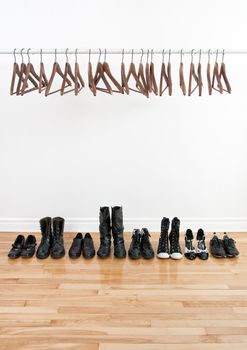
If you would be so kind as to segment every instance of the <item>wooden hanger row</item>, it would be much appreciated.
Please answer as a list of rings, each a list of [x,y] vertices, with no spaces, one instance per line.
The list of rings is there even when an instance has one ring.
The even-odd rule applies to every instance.
[[[156,80],[155,67],[153,60],[153,50],[147,50],[145,68],[142,61],[144,54],[143,49],[138,68],[133,61],[134,52],[132,49],[131,60],[128,70],[126,71],[124,60],[124,49],[122,53],[121,72],[120,70],[121,81],[115,78],[106,59],[107,53],[105,49],[103,63],[101,63],[101,51],[99,48],[99,55],[97,64],[94,74],[91,59],[91,50],[89,50],[88,77],[88,86],[95,97],[98,91],[110,94],[117,93],[129,95],[131,91],[142,94],[148,98],[152,94],[161,96],[167,91],[169,96],[172,96],[173,87],[171,61],[171,50],[168,51],[168,60],[166,65],[165,60],[165,51],[162,52],[162,60],[158,84]],[[42,93],[46,96],[57,93],[63,95],[73,91],[76,97],[85,86],[84,80],[81,75],[77,57],[77,48],[75,51],[75,62],[73,68],[70,64],[68,58],[68,48],[65,53],[66,61],[63,71],[57,61],[57,50],[55,49],[55,58],[51,74],[49,80],[47,78],[42,57],[42,50],[40,50],[40,64],[38,73],[30,61],[29,49],[27,50],[28,62],[26,65],[23,56],[23,48],[20,52],[22,60],[20,67],[16,60],[16,48],[13,53],[14,55],[14,60],[10,91],[10,95],[24,96],[26,94],[35,91]],[[189,74],[188,88],[186,88],[184,73],[183,54],[183,49],[180,53],[179,78],[180,87],[184,96],[191,96],[194,92],[198,91],[198,95],[202,97],[203,85],[202,78],[201,49],[199,52],[199,58],[198,63],[195,67],[194,60],[194,50],[191,51],[191,60]],[[211,75],[210,54],[210,49],[208,52],[208,60],[206,72],[208,90],[208,94],[212,95],[213,89],[221,94],[224,92],[231,93],[231,87],[226,72],[226,67],[224,61],[224,49],[222,52],[222,60],[220,68],[218,62],[218,50]],[[60,88],[54,89],[54,81],[56,76],[61,77],[61,83]],[[149,54],[151,58],[149,63]]]

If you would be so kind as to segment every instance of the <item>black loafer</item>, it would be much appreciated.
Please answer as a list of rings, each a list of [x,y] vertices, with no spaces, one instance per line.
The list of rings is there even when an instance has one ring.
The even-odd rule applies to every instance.
[[[12,247],[8,254],[8,257],[11,259],[15,259],[19,257],[20,257],[22,249],[23,249],[25,242],[25,237],[22,235],[18,235],[15,241],[12,245]]]
[[[82,250],[83,238],[82,233],[77,233],[77,234],[73,240],[72,244],[69,250],[69,256],[71,259],[75,259],[80,257],[81,255]]]
[[[86,233],[86,235],[84,236],[82,252],[83,252],[83,257],[87,259],[93,258],[95,255],[95,250],[93,240],[90,234],[91,233]]]
[[[31,235],[29,235],[26,240],[23,249],[21,251],[21,257],[26,258],[31,258],[35,254],[36,240],[35,236]]]

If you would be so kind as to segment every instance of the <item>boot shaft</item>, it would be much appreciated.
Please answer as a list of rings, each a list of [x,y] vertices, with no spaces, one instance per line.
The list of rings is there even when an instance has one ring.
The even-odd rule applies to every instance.
[[[123,221],[123,212],[122,207],[116,206],[114,207],[112,207],[112,233],[114,240],[123,240],[123,234],[124,230]]]
[[[64,219],[60,217],[57,217],[53,219],[53,235],[55,239],[58,238],[63,237],[64,228],[64,224],[65,220]]]
[[[171,231],[169,237],[171,241],[172,236],[175,236],[178,240],[179,238],[180,224],[180,220],[176,217],[174,218],[173,218],[171,227]]]
[[[50,239],[52,235],[52,231],[51,224],[52,220],[51,217],[46,217],[41,219],[40,220],[40,226],[42,237],[46,239]]]
[[[109,207],[101,207],[100,209],[99,220],[100,224],[99,225],[100,236],[102,237],[106,237],[110,238],[111,236],[111,227],[110,214]]]
[[[161,222],[161,235],[167,236],[168,238],[168,233],[170,222],[169,218],[164,217]]]

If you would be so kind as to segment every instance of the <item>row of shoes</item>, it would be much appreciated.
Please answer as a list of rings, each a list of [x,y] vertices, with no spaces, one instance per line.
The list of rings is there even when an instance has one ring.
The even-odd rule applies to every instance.
[[[210,241],[210,251],[212,255],[213,256],[217,258],[225,258],[227,257],[232,258],[237,257],[239,256],[239,252],[235,244],[236,243],[233,239],[228,236],[226,232],[224,232],[223,239],[218,238],[216,233],[214,232],[213,238]]]

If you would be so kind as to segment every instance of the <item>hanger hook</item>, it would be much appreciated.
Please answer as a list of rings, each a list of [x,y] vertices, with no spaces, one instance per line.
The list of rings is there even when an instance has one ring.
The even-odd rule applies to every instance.
[[[165,50],[163,48],[162,53],[162,63],[164,63]]]
[[[169,54],[168,63],[170,63],[171,51],[171,49],[169,49]]]
[[[153,48],[151,51],[151,64],[153,61]]]
[[[191,63],[193,63],[193,55],[194,49],[192,49],[191,52]]]
[[[22,63],[24,63],[23,54],[22,53],[24,49],[23,47],[20,52],[21,57],[22,59]]]
[[[199,53],[199,64],[201,61],[201,52],[202,50],[200,48]]]
[[[224,63],[225,50],[223,48],[222,53],[222,63]]]
[[[183,49],[181,49],[180,54],[180,63],[183,63]]]
[[[215,63],[217,63],[218,55],[218,50],[217,48],[216,55]]]
[[[131,63],[133,63],[133,59],[134,51],[132,48],[131,59]]]
[[[65,52],[66,58],[66,63],[68,63],[68,49],[69,51],[68,47]]]
[[[210,56],[211,52],[210,54],[211,49],[209,49],[208,52],[208,64],[210,64]]]
[[[40,61],[42,64],[42,47],[40,50]]]
[[[99,53],[98,62],[100,62],[101,54],[101,49],[99,47]]]
[[[147,64],[149,61],[149,54],[150,50],[148,48],[147,53]]]
[[[89,49],[89,64],[91,61],[91,49]]]
[[[142,62],[143,57],[144,53],[144,50],[142,48],[141,50],[142,54],[141,52],[140,65]]]
[[[77,63],[77,53],[78,49],[76,47],[75,54],[75,63]]]
[[[27,51],[28,61],[28,63],[30,63],[30,59],[29,52],[31,49],[30,47]]]
[[[105,47],[104,56],[104,62],[106,62],[106,52],[107,54],[106,49]]]
[[[124,49],[122,49],[122,64],[124,61]]]
[[[16,47],[13,52],[14,58],[14,63],[16,63],[16,56],[15,51],[16,53]]]
[[[55,64],[57,61],[57,49],[55,49]]]

